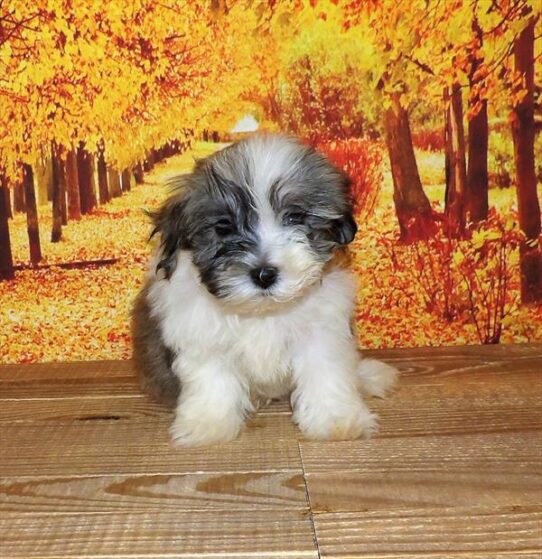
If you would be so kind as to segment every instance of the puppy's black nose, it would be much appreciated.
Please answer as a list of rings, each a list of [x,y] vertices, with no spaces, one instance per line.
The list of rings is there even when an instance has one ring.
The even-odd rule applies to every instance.
[[[276,282],[278,275],[278,269],[274,267],[262,267],[251,270],[250,275],[254,283],[259,287],[266,289],[272,286]]]

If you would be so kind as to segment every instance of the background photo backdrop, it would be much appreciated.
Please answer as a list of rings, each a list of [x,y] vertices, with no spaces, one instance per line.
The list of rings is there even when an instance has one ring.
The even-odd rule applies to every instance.
[[[152,0],[0,0],[0,361],[5,362],[130,358],[129,310],[146,268],[150,227],[142,209],[156,207],[166,196],[165,184],[170,176],[190,171],[194,161],[257,129],[292,132],[322,151],[351,175],[359,232],[352,249],[354,267],[360,279],[357,317],[361,347],[385,347],[542,341],[542,267],[540,209],[542,190],[542,21],[539,2],[527,0],[368,0],[364,1]]]

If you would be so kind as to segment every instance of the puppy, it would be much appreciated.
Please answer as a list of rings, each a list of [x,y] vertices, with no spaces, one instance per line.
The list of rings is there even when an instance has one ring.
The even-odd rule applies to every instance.
[[[132,325],[134,359],[144,387],[159,400],[177,407],[171,435],[175,443],[185,446],[200,446],[232,440],[238,435],[248,414],[254,411],[258,402],[291,394],[294,420],[306,437],[317,439],[351,439],[370,436],[376,429],[376,420],[359,393],[382,397],[394,382],[397,370],[376,360],[361,359],[351,325],[356,290],[354,277],[338,256],[356,234],[347,178],[322,155],[291,138],[280,135],[257,134],[197,162],[193,172],[176,178],[172,195],[152,217],[161,244],[153,258],[147,280],[134,305]]]

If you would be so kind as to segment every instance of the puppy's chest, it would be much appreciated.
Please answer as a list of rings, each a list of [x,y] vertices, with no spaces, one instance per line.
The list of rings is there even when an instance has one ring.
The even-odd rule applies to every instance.
[[[291,355],[293,340],[293,334],[290,327],[282,321],[278,321],[271,319],[250,319],[236,324],[229,332],[226,350],[239,368],[239,372],[248,378],[253,384],[260,385],[273,384],[284,381],[289,374],[291,363]]]

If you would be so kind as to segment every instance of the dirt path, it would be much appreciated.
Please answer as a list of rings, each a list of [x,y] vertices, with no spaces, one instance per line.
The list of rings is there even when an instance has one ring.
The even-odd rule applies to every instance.
[[[106,359],[122,359],[130,357],[129,314],[132,300],[141,283],[150,250],[147,241],[150,228],[142,209],[157,207],[166,195],[166,181],[173,176],[190,170],[195,158],[207,156],[217,148],[216,144],[197,143],[194,150],[163,161],[144,177],[146,182],[77,222],[71,222],[63,231],[63,241],[54,244],[50,242],[51,215],[50,206],[39,207],[40,229],[45,264],[53,266],[39,270],[25,270],[17,273],[14,281],[0,283],[0,363],[19,362]],[[25,215],[20,214],[10,224],[15,263],[26,264],[28,251]],[[76,262],[118,258],[117,264],[93,269],[62,269],[53,265],[62,262]]]

